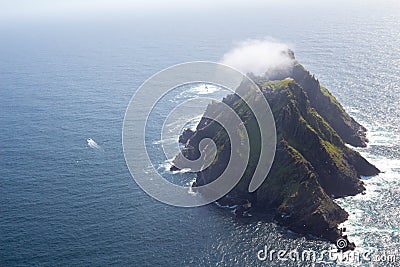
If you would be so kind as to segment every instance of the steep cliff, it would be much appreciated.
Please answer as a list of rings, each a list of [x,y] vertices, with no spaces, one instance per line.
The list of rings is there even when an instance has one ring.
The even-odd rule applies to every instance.
[[[249,134],[250,146],[250,159],[245,172],[240,181],[230,193],[218,201],[240,204],[249,202],[259,211],[274,211],[278,222],[299,233],[308,233],[334,241],[342,235],[337,225],[347,219],[348,213],[334,202],[333,198],[361,193],[365,188],[359,176],[369,176],[378,174],[379,170],[362,157],[359,153],[346,146],[345,142],[355,146],[365,146],[367,141],[365,135],[366,129],[349,116],[335,98],[307,71],[297,62],[290,71],[290,78],[277,74],[273,77],[252,77],[269,103],[274,116],[278,140],[275,157],[272,167],[264,183],[253,193],[248,193],[248,187],[258,161],[260,150],[260,130],[253,114],[244,101],[235,94],[225,97],[223,102],[232,107],[242,120]],[[194,132],[186,131],[181,139],[185,145],[183,152],[184,156],[195,160],[200,154],[198,149],[200,140],[206,137],[213,139],[218,149],[216,158],[210,167],[197,174],[195,186],[206,184],[217,178],[227,166],[231,148],[229,138],[223,128],[217,122],[203,118]],[[219,103],[210,103],[205,113],[219,113]],[[250,95],[249,98],[256,102],[259,95]],[[237,90],[243,90],[240,86]]]

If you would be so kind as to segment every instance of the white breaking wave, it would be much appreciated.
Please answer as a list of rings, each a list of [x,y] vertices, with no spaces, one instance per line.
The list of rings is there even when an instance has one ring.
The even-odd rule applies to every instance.
[[[199,97],[199,96],[216,98],[218,99],[223,97],[230,93],[231,93],[228,89],[221,87],[217,85],[205,83],[197,83],[187,88],[172,99],[168,101],[175,102],[179,102],[179,100],[186,100]]]
[[[191,169],[189,168],[185,168],[175,171],[171,172],[174,174],[181,173],[186,173],[191,172]]]
[[[201,84],[201,85],[191,88],[192,89],[188,91],[190,92],[199,95],[204,95],[211,94],[218,91],[219,89],[220,88],[214,85],[208,84]]]

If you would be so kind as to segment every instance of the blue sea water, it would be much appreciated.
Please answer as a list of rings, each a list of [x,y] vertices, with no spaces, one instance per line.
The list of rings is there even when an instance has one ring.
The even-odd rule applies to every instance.
[[[158,202],[147,195],[135,184],[126,166],[122,150],[121,133],[125,110],[133,93],[150,76],[168,66],[186,61],[203,60],[217,61],[237,42],[247,39],[271,36],[289,44],[295,52],[297,59],[317,77],[338,99],[352,116],[368,128],[369,146],[358,150],[385,173],[365,180],[368,194],[337,200],[351,214],[344,226],[360,250],[372,248],[378,253],[395,254],[400,261],[399,205],[400,161],[400,47],[399,43],[400,9],[396,2],[389,1],[378,4],[365,5],[361,3],[344,6],[301,7],[294,9],[277,7],[248,14],[242,19],[240,12],[222,16],[216,12],[206,17],[178,17],[154,19],[43,24],[1,26],[0,32],[0,266],[112,265],[151,266],[280,266],[282,261],[260,262],[256,253],[266,245],[275,249],[325,249],[332,246],[324,241],[293,234],[273,223],[270,218],[240,221],[225,210],[212,206],[189,209],[173,207]],[[87,138],[92,138],[102,149],[87,146]],[[159,158],[160,169],[165,165],[164,158]]]

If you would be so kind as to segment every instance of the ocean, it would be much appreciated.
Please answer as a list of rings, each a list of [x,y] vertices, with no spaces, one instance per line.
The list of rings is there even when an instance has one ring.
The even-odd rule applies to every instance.
[[[332,244],[310,237],[296,234],[276,225],[270,216],[264,218],[238,219],[228,211],[213,205],[196,208],[179,208],[160,203],[143,192],[133,180],[125,163],[121,137],[125,111],[134,92],[150,76],[171,65],[183,62],[201,60],[220,61],[223,55],[238,42],[248,39],[273,38],[286,43],[294,50],[297,59],[327,87],[351,115],[368,129],[369,146],[356,149],[383,172],[378,176],[365,178],[366,194],[336,200],[351,215],[344,225],[351,241],[355,242],[359,251],[373,249],[375,255],[395,255],[400,261],[399,199],[400,189],[400,32],[400,8],[395,1],[365,3],[356,1],[351,4],[328,5],[315,8],[308,6],[292,8],[275,6],[269,10],[234,11],[229,15],[212,10],[206,14],[164,16],[160,18],[136,18],[94,22],[89,20],[69,22],[1,25],[0,33],[0,266],[118,265],[133,266],[276,266],[305,264],[300,262],[260,261],[256,253],[266,246],[272,249],[322,250],[332,248]],[[191,173],[171,177],[164,158],[158,155],[158,131],[149,131],[154,160],[160,171],[177,182],[188,183],[194,177]],[[225,91],[204,92],[194,85],[185,90],[191,94],[225,96]],[[156,126],[161,124],[168,106],[161,106],[151,122]],[[387,262],[376,261],[373,266],[389,266]],[[319,266],[323,263],[334,266],[334,262],[322,261],[314,265]],[[99,146],[88,146],[88,137]],[[357,265],[368,266],[371,262],[362,261]],[[205,108],[198,106],[198,116]]]

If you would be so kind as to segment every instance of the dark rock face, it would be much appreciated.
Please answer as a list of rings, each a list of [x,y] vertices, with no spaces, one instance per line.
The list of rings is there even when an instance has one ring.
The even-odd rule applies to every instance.
[[[338,134],[344,142],[356,147],[365,147],[367,142],[366,135],[366,129],[346,113],[340,104],[329,92],[326,88],[320,86],[319,81],[314,78],[304,67],[298,64],[293,67],[292,76],[306,92],[310,100],[312,106],[330,125]]]
[[[336,204],[332,198],[358,194],[365,190],[359,175],[370,176],[378,174],[379,170],[362,157],[359,153],[346,146],[345,143],[361,147],[366,145],[366,129],[349,116],[333,96],[307,71],[299,64],[295,64],[291,71],[291,78],[281,77],[277,74],[273,81],[260,77],[252,77],[268,101],[274,116],[277,133],[277,149],[272,167],[264,183],[253,193],[248,193],[248,187],[258,161],[260,150],[260,129],[250,109],[237,95],[229,95],[222,101],[235,110],[245,125],[249,135],[250,147],[250,158],[245,172],[240,181],[225,198],[220,199],[220,203],[234,203],[236,198],[240,206],[244,200],[250,202],[260,212],[274,211],[277,222],[299,233],[310,234],[335,242],[342,234],[337,225],[346,220],[349,214]],[[185,131],[180,140],[185,144],[183,155],[187,158],[196,160],[199,156],[199,142],[206,137],[214,140],[218,149],[217,158],[210,167],[197,174],[196,185],[202,185],[213,181],[224,171],[230,156],[230,141],[224,129],[216,122],[203,118],[194,132]],[[205,112],[219,112],[218,103],[211,103]]]
[[[187,144],[186,143],[193,135],[194,133],[195,132],[190,129],[185,129],[181,135],[179,137],[179,143],[183,144]]]

